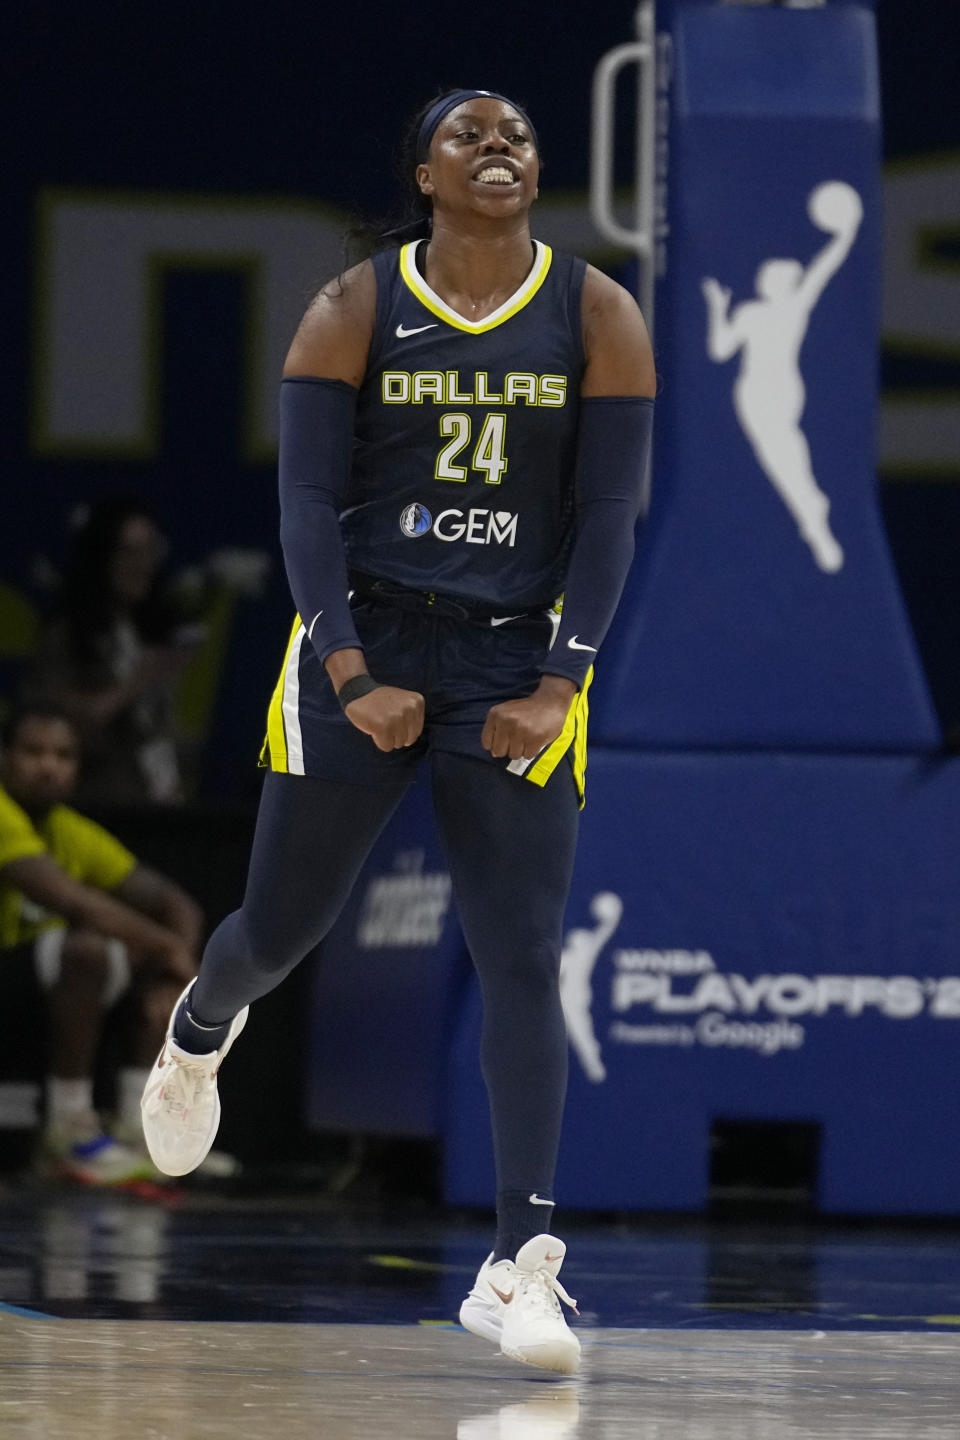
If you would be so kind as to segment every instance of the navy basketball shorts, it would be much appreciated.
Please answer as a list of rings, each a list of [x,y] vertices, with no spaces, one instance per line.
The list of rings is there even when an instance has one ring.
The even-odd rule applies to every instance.
[[[388,599],[354,596],[350,606],[371,676],[381,683],[417,691],[425,697],[425,722],[422,736],[410,747],[384,753],[346,718],[328,677],[297,616],[270,704],[261,764],[276,771],[368,785],[391,784],[413,779],[420,762],[431,752],[441,751],[484,760],[542,787],[562,760],[571,765],[582,803],[586,762],[587,682],[572,700],[561,735],[531,761],[492,757],[480,741],[489,708],[506,700],[525,697],[536,690],[555,627],[549,611],[499,620],[451,615],[429,605],[425,598],[410,606]]]

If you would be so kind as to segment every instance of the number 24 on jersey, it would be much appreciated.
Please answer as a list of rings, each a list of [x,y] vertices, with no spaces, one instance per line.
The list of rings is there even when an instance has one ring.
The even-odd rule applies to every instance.
[[[448,412],[440,416],[439,424],[440,436],[447,441],[438,454],[434,477],[440,479],[461,482],[468,480],[468,466],[462,461],[473,440],[472,416],[464,413]],[[470,468],[485,474],[485,484],[499,484],[508,467],[505,451],[506,416],[499,413],[488,413],[475,443],[470,460]]]

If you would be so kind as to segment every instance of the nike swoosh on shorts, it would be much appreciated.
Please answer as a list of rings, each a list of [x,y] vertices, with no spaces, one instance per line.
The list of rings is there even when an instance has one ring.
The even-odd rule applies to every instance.
[[[596,652],[596,647],[581,643],[579,643],[576,636],[572,636],[567,642],[568,648],[576,650],[591,651]]]

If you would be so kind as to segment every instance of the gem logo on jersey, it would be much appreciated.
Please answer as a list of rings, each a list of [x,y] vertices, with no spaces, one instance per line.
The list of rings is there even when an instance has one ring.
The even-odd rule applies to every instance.
[[[402,532],[409,537],[414,538],[422,535],[429,531],[433,523],[432,513],[424,505],[417,503],[412,503],[402,511],[399,522]]]
[[[430,531],[440,540],[448,543],[460,541],[470,544],[515,546],[517,531],[518,517],[515,513],[478,507],[465,510],[450,508],[441,511],[434,519],[430,510],[420,503],[411,503],[402,511],[399,522],[402,532],[409,537],[416,538]]]

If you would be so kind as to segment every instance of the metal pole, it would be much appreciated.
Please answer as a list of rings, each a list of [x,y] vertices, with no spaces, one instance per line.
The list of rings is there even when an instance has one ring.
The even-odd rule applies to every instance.
[[[595,70],[592,100],[592,134],[590,188],[590,212],[595,225],[604,237],[633,251],[638,257],[638,298],[651,333],[653,326],[654,290],[654,188],[656,88],[655,65],[655,0],[641,0],[635,13],[636,41],[616,47],[601,58]],[[619,223],[614,210],[614,146],[616,82],[622,70],[633,63],[637,69],[637,122],[635,156],[634,227],[630,228]]]

